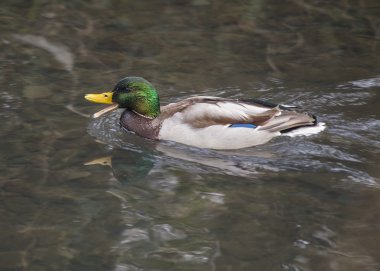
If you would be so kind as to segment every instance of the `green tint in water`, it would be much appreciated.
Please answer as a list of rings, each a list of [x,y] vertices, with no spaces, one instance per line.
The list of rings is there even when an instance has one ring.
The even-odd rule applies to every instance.
[[[0,270],[345,270],[377,270],[380,263],[378,226],[380,222],[379,161],[379,113],[380,61],[378,16],[380,9],[378,1],[336,1],[332,3],[317,1],[204,1],[161,1],[96,1],[90,4],[84,1],[2,1],[0,12],[0,116],[2,120],[0,131]],[[120,131],[117,122],[119,111],[95,122],[86,117],[96,110],[82,98],[85,93],[106,90],[124,76],[143,76],[157,87],[163,104],[195,94],[240,98],[263,98],[278,102],[293,103],[318,116],[329,127],[324,133],[308,138],[280,138],[263,146],[232,152],[219,152],[195,149],[169,143],[157,143]]]

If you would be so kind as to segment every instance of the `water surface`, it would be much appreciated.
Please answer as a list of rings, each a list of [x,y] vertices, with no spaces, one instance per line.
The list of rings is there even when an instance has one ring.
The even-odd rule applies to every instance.
[[[0,128],[0,270],[235,270],[379,270],[380,266],[380,113],[380,30],[378,1],[269,1],[217,1],[203,0],[181,1],[27,1],[3,1],[0,5],[0,113],[2,121]],[[99,108],[82,99],[85,93],[109,90],[119,79],[129,75],[143,76],[157,87],[163,104],[197,94],[239,98],[259,98],[296,105],[318,116],[328,127],[323,133],[309,137],[278,138],[265,145],[234,151],[203,150],[169,142],[153,142],[121,131],[117,123],[120,111],[97,120],[88,117]]]

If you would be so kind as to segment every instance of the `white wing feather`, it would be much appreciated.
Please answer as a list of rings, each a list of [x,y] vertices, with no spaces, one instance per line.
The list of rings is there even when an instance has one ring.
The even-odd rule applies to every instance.
[[[198,119],[203,119],[207,118],[210,119],[214,119],[227,118],[236,120],[236,122],[241,121],[248,120],[249,116],[256,115],[260,115],[272,109],[269,108],[247,104],[234,102],[222,101],[223,102],[211,103],[200,103],[192,105],[187,108],[183,111],[184,120],[190,122],[194,121]],[[279,110],[278,115],[282,113]]]

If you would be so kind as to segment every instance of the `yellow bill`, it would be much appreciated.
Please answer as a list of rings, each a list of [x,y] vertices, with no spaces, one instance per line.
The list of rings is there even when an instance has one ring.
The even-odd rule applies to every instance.
[[[87,94],[85,95],[85,99],[87,99],[89,101],[96,103],[110,104],[114,103],[112,101],[113,92],[103,92],[105,93],[97,94]]]
[[[101,116],[118,108],[118,104],[114,104],[112,101],[113,92],[103,92],[105,93],[97,94],[86,94],[85,97],[87,100],[95,103],[110,104],[112,105],[110,106],[109,106],[99,111],[94,114],[93,115],[94,118],[97,118]]]

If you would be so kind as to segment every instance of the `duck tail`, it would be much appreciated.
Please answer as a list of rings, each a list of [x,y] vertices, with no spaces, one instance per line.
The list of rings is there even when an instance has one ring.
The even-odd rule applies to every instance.
[[[318,119],[313,115],[305,113],[300,113],[293,111],[282,111],[282,114],[273,118],[268,121],[263,125],[256,128],[260,130],[265,130],[271,132],[278,132],[284,135],[289,136],[302,135],[306,135],[315,134],[325,129],[325,124],[318,122]]]
[[[317,125],[318,124],[318,120],[316,116],[312,114],[306,114],[312,119],[306,125],[306,123],[304,124],[300,123],[296,125],[298,126],[291,127],[286,129],[280,130],[281,134],[284,134],[289,133],[295,130],[305,127],[312,127]]]
[[[282,130],[280,132],[282,135],[291,137],[298,136],[302,136],[300,135],[307,136],[317,134],[322,131],[326,129],[326,124],[322,122],[319,122],[316,116],[314,115],[308,115],[313,119],[312,124],[302,125],[302,124],[298,126]]]

